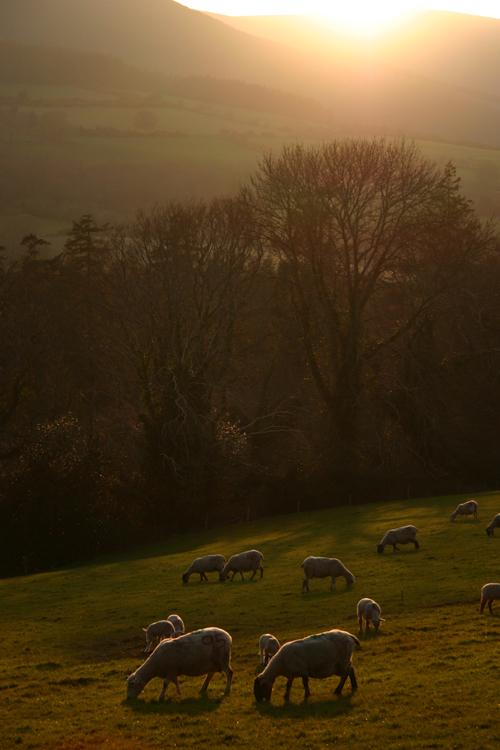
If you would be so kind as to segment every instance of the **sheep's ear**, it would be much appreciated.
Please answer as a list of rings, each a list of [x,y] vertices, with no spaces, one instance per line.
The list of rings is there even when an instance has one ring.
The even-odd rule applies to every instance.
[[[387,620],[383,618],[380,618],[379,617],[380,621],[384,622]]]

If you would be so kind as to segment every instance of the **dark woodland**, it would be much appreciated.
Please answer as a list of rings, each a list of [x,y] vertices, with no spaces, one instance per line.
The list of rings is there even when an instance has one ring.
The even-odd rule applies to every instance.
[[[495,224],[478,219],[451,165],[440,171],[410,142],[348,139],[308,148],[296,144],[263,158],[249,185],[233,197],[201,202],[174,202],[138,213],[128,226],[99,226],[89,214],[74,220],[62,253],[46,260],[43,241],[32,233],[23,239],[23,258],[3,261],[0,274],[1,474],[0,518],[1,574],[8,575],[58,566],[169,535],[271,514],[443,492],[498,487],[500,439],[500,243]]]

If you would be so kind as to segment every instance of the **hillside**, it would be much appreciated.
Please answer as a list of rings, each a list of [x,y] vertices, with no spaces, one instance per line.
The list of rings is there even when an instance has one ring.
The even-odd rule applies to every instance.
[[[4,40],[49,44],[108,53],[122,57],[127,63],[178,75],[210,75],[219,78],[231,78],[282,89],[314,98],[333,111],[337,121],[352,129],[415,135],[424,134],[452,140],[467,140],[500,146],[500,99],[473,89],[466,90],[403,69],[401,63],[372,60],[341,48],[336,48],[327,55],[321,50],[313,54],[244,33],[218,20],[169,0],[149,0],[124,5],[118,0],[85,0],[72,4],[59,0],[7,0],[0,6],[0,26]]]
[[[358,745],[368,749],[478,747],[493,750],[500,732],[497,710],[499,679],[496,657],[500,632],[497,603],[492,614],[478,614],[481,585],[497,578],[498,537],[487,537],[483,529],[498,509],[499,493],[477,495],[480,520],[449,523],[449,512],[468,495],[350,507],[270,519],[167,540],[127,556],[104,558],[80,567],[0,581],[1,602],[0,632],[4,646],[0,662],[2,747],[61,748],[77,747],[82,750],[103,746],[119,750],[132,748],[221,746],[310,748],[314,750]],[[310,680],[311,697],[305,702],[300,678],[294,682],[289,703],[283,703],[284,678],[277,679],[270,704],[256,704],[251,685],[259,671],[258,644],[261,633],[271,632],[282,642],[337,627],[357,635],[356,602],[369,595],[380,603],[384,620],[378,633],[363,633],[353,658],[359,689],[353,696],[347,683],[340,699],[332,695],[339,679]],[[183,617],[187,631],[209,626],[225,628],[232,636],[233,689],[229,698],[223,698],[224,679],[216,674],[205,696],[198,695],[202,677],[181,677],[182,696],[170,684],[164,704],[156,702],[162,681],[154,678],[137,701],[125,701],[127,676],[143,662],[145,642],[143,627],[174,612]],[[255,547],[265,554],[263,579],[219,583],[214,573],[205,584],[193,577],[187,585],[181,584],[181,575],[196,556],[217,552],[227,556]],[[338,578],[336,592],[329,592],[330,580],[311,580],[309,594],[301,595],[301,561],[309,555],[338,556],[357,577],[351,590]],[[419,528],[420,551],[406,547],[377,556],[376,545],[388,528],[412,522]]]
[[[215,14],[209,15],[241,31],[279,43],[291,45],[301,50],[332,57],[341,50],[345,54],[369,59],[376,63],[392,65],[417,75],[426,76],[454,86],[465,87],[500,97],[500,80],[497,73],[500,66],[500,19],[445,11],[415,10],[408,12],[375,35],[358,37],[346,34],[328,17],[313,15],[267,16],[226,16]]]

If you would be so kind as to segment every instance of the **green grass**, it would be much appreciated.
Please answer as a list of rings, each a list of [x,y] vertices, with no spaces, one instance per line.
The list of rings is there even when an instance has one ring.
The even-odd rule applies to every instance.
[[[335,509],[283,517],[180,537],[121,556],[70,569],[0,581],[1,695],[2,748],[20,747],[56,749],[186,747],[276,747],[321,749],[330,747],[397,748],[494,748],[500,739],[499,701],[500,673],[497,657],[500,640],[499,609],[492,615],[477,612],[481,585],[499,579],[500,537],[487,538],[484,527],[499,510],[499,493],[478,495],[480,521],[449,523],[449,513],[468,495]],[[277,679],[271,704],[256,704],[252,690],[253,678],[259,673],[258,642],[261,633],[272,632],[281,642],[337,627],[357,634],[356,602],[365,595],[377,599],[386,619],[378,634],[361,635],[362,647],[353,658],[360,688],[353,697],[347,684],[341,699],[332,695],[338,678],[311,681],[312,696],[306,704],[300,680],[295,682],[289,704],[283,703],[284,679]],[[177,697],[171,684],[164,704],[157,703],[162,681],[154,679],[137,701],[126,701],[126,677],[142,663],[145,638],[141,628],[174,612],[182,615],[188,630],[214,625],[226,629],[233,637],[233,692],[224,699],[225,677],[215,676],[205,697],[197,696],[203,678],[181,678],[183,696]],[[181,584],[181,574],[195,557],[211,552],[229,555],[255,547],[264,553],[265,578],[220,584],[213,573],[208,583]],[[309,595],[301,595],[303,559],[310,554],[339,557],[357,577],[350,591],[339,578],[336,592],[329,592],[329,580],[312,580]],[[419,529],[420,550],[407,547],[377,555],[376,546],[387,529],[413,522]]]

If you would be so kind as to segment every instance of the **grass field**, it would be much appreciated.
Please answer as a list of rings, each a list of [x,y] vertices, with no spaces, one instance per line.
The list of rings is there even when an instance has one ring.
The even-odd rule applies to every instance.
[[[500,739],[498,650],[500,645],[500,613],[479,615],[479,595],[482,584],[499,580],[500,537],[486,537],[485,526],[499,510],[499,493],[478,495],[480,521],[449,523],[449,513],[468,495],[354,507],[288,516],[180,537],[121,556],[70,569],[0,581],[0,632],[2,647],[0,682],[1,746],[69,750],[93,748],[213,747],[362,748],[494,748]],[[353,657],[360,690],[352,697],[347,683],[341,699],[332,695],[339,678],[310,681],[312,697],[305,703],[301,681],[295,681],[289,704],[283,702],[285,680],[278,678],[270,705],[254,702],[252,681],[259,672],[258,641],[261,634],[270,631],[282,642],[336,627],[357,634],[356,602],[366,595],[380,602],[385,620],[379,632],[361,635],[362,648]],[[225,678],[216,675],[204,697],[197,695],[203,678],[181,678],[182,695],[178,697],[170,684],[164,704],[157,701],[162,681],[152,681],[137,701],[126,701],[126,677],[142,663],[145,640],[141,628],[174,612],[182,615],[188,631],[211,625],[225,628],[233,637],[233,689],[230,697],[223,697]],[[212,552],[226,555],[255,547],[264,553],[264,579],[219,583],[213,573],[208,583],[198,583],[196,575],[184,586],[180,576],[195,557]],[[339,578],[336,592],[329,592],[329,580],[312,580],[310,594],[301,595],[303,559],[310,554],[339,557],[357,578],[350,591]],[[419,529],[420,551],[409,547],[377,555],[376,546],[387,529],[413,522]]]

